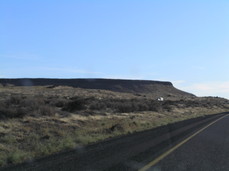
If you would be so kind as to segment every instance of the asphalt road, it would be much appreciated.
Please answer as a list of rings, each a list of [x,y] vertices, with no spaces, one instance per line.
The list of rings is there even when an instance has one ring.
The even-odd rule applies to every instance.
[[[115,170],[119,171],[126,170],[138,170],[142,168],[162,154],[166,152],[205,126],[224,115],[217,115],[202,119],[202,118],[189,121],[186,121],[172,125],[168,125],[160,128],[113,139],[98,143],[85,147],[79,147],[74,150],[56,155],[51,156],[38,160],[29,162],[16,166],[6,168],[2,168],[2,170],[45,171],[76,171],[74,170],[97,171],[106,170],[111,171]],[[161,170],[169,171],[174,170],[178,171],[181,170],[208,170],[229,170],[229,118],[228,116],[223,119],[210,126],[199,134],[194,137],[162,160],[154,166],[150,167],[150,170],[160,171]]]
[[[164,158],[158,163],[152,167],[147,170],[158,171],[229,171],[229,116],[224,117],[224,118],[213,124],[191,139]]]

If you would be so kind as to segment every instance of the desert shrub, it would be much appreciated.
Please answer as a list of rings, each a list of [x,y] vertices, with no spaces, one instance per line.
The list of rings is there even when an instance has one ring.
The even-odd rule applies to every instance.
[[[110,109],[115,112],[123,113],[127,113],[137,111],[159,111],[161,108],[161,104],[155,101],[146,100],[142,99],[106,99],[102,101],[98,101],[94,102],[90,105],[90,109],[102,110],[103,109]]]
[[[129,102],[122,103],[118,102],[116,103],[115,104],[115,108],[117,112],[124,113],[129,112],[133,112],[133,108],[131,103]]]
[[[60,139],[52,138],[50,138],[47,142],[43,143],[35,143],[34,148],[36,154],[39,155],[43,156],[44,155],[48,155],[61,151],[74,148],[76,145],[76,144],[73,138],[69,136],[67,136]]]
[[[171,112],[173,108],[198,107],[209,107],[213,105],[220,106],[224,105],[216,101],[206,102],[202,101],[186,100],[181,100],[173,101],[167,100],[162,102],[160,101],[149,99],[142,98],[122,99],[116,99],[112,98],[102,99],[91,98],[75,97],[75,98],[71,99],[71,101],[64,105],[65,106],[61,109],[71,112],[83,110],[88,111],[105,111],[121,113],[126,113],[142,111],[151,111],[158,112],[167,111]]]
[[[7,159],[5,158],[0,158],[0,166],[3,166],[7,163]]]
[[[19,163],[25,160],[27,156],[28,155],[24,152],[19,150],[16,150],[16,151],[9,153],[7,158],[7,162],[10,163],[14,164]]]
[[[0,119],[14,118],[23,117],[26,115],[53,115],[55,112],[54,108],[51,106],[47,104],[45,104],[45,101],[43,97],[25,97],[18,95],[12,95],[11,97],[1,101],[0,104]]]
[[[46,101],[48,102],[45,104],[48,104],[55,107],[62,107],[60,108],[64,107],[67,102],[69,102],[69,100],[65,98],[56,96],[50,96],[52,97],[48,97]]]
[[[83,98],[79,97],[74,97],[71,101],[64,105],[63,110],[65,110],[71,112],[77,111],[80,110],[86,109],[86,106],[88,99]]]
[[[50,105],[46,103],[46,101],[44,97],[40,96],[33,96],[35,97],[31,97],[27,98],[24,104],[26,107],[27,111],[27,115],[44,116],[50,116],[55,114],[55,110],[54,110],[53,106]]]
[[[94,101],[89,105],[89,109],[94,110],[103,110],[107,108],[107,105],[104,103],[100,101]]]
[[[151,111],[160,112],[162,109],[162,103],[154,100],[152,100],[148,106],[149,106],[149,111]]]
[[[89,106],[89,109],[94,110],[107,110],[120,113],[126,113],[138,111],[160,111],[162,108],[162,104],[159,102],[153,100],[139,99],[105,99],[101,100],[96,100],[92,101],[85,103],[86,104]]]
[[[64,106],[66,102],[62,100],[58,100],[60,101],[56,101],[55,104],[56,107],[63,107]]]
[[[11,95],[9,99],[7,99],[6,104],[10,105],[14,104],[12,105],[21,105],[19,104],[23,103],[24,99],[22,96],[18,96],[14,95],[12,97]]]
[[[30,112],[31,115],[40,116],[51,116],[55,114],[55,110],[53,109],[54,108],[47,105],[41,105],[35,108],[32,108]]]
[[[137,104],[137,109],[135,110],[140,111],[149,111],[150,109],[150,103],[148,103],[144,101],[142,102],[144,103],[140,102]]]
[[[10,105],[8,101],[6,102],[0,102],[0,119],[10,118],[19,117],[23,117],[26,113],[26,109],[24,107],[20,107],[17,105],[13,105],[15,104]]]

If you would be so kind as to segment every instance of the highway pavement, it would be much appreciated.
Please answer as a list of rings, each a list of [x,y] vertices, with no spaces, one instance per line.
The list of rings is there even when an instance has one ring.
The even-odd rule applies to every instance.
[[[225,116],[227,117],[222,118],[216,122],[208,126],[202,131],[196,135],[192,137],[186,142],[170,153],[170,154],[163,158],[151,167],[146,167],[147,165],[140,169],[141,171],[145,170],[154,171],[229,171],[229,116]],[[151,161],[151,163],[156,160],[155,159]],[[150,162],[147,164],[150,165]],[[172,149],[173,147],[169,148]]]

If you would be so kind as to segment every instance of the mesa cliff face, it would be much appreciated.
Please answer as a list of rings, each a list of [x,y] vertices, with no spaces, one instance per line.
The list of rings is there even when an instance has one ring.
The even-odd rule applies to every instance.
[[[0,79],[0,83],[4,86],[8,85],[21,86],[46,86],[50,85],[55,86],[70,86],[79,88],[92,89],[97,89],[114,91],[119,92],[134,93],[138,93],[151,94],[155,96],[178,96],[191,97],[195,95],[176,89],[171,82],[158,81],[138,80],[132,80],[110,79],[44,79],[40,78],[36,79],[28,78],[23,78],[21,79]]]

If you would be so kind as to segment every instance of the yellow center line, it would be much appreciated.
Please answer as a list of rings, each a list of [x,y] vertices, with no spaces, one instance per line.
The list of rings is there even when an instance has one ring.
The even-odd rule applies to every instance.
[[[156,164],[171,153],[181,146],[187,142],[195,136],[203,131],[207,128],[215,123],[220,120],[229,115],[225,115],[214,121],[209,124],[196,132],[195,133],[184,140],[167,151],[162,154],[152,161],[143,167],[144,168],[139,169],[139,171],[145,171],[147,170]]]

